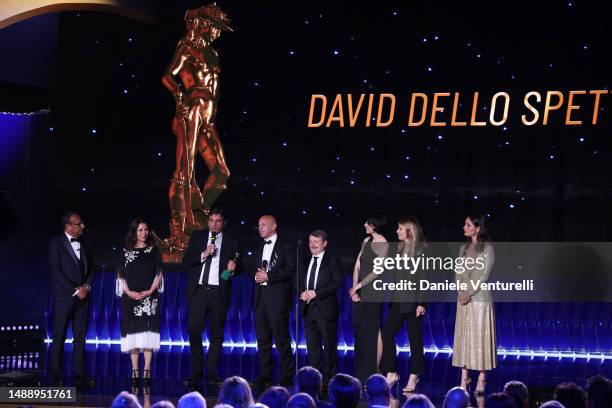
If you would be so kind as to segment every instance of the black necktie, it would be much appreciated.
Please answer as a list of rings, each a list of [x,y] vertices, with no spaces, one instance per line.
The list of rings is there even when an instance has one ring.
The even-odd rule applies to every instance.
[[[207,285],[208,283],[210,272],[212,261],[213,256],[212,254],[207,257],[205,261],[204,272],[202,280],[202,285]],[[211,242],[213,245],[216,240],[216,234],[211,235]]]
[[[267,245],[272,243],[272,240],[264,240],[264,244]]]
[[[315,276],[317,267],[318,257],[314,256],[316,257],[313,257],[313,261],[309,272],[310,276],[309,275],[309,280],[307,284],[307,290],[314,290],[315,288]]]
[[[81,241],[77,238],[70,238],[70,242],[72,243],[73,242],[79,242]]]

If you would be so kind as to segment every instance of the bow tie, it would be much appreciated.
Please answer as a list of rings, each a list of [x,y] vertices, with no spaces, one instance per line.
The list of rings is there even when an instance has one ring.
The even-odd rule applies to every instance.
[[[271,244],[272,242],[272,240],[265,240],[263,241],[265,245]]]
[[[72,243],[73,242],[80,242],[80,239],[76,238],[70,238],[70,242]]]

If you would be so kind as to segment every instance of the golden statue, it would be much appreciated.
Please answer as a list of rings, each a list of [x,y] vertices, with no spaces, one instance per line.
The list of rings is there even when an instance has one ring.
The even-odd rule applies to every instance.
[[[176,104],[176,111],[172,123],[172,130],[177,139],[176,158],[176,166],[170,186],[169,195],[171,214],[170,228],[171,236],[163,241],[162,246],[165,260],[179,262],[187,246],[189,235],[193,230],[202,229],[207,225],[208,212],[217,198],[226,188],[226,182],[230,174],[225,160],[223,148],[214,124],[219,98],[219,78],[220,68],[218,55],[211,45],[220,35],[221,31],[233,31],[229,26],[229,17],[214,3],[195,9],[190,9],[185,13],[186,35],[178,43],[173,59],[162,78],[163,85],[173,94]],[[196,182],[194,169],[196,150],[204,161],[210,172],[201,192]]]

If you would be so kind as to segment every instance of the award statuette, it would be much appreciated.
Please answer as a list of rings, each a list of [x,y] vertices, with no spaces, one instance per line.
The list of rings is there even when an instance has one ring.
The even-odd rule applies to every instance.
[[[230,271],[226,268],[221,274],[221,279],[225,280],[229,280],[233,273],[234,272]],[[234,262],[236,262],[240,255],[238,252],[236,252],[233,259],[231,260]]]

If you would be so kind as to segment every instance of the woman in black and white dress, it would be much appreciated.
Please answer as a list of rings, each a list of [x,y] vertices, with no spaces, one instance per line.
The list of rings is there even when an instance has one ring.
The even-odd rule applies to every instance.
[[[118,275],[116,283],[116,294],[121,297],[121,352],[130,353],[132,366],[132,386],[140,386],[139,355],[142,350],[144,357],[143,377],[145,386],[150,386],[151,382],[150,368],[152,357],[152,352],[158,350],[160,346],[160,307],[159,295],[163,290],[162,260],[160,251],[156,248],[147,222],[139,217],[131,222],[122,252],[118,261]]]

